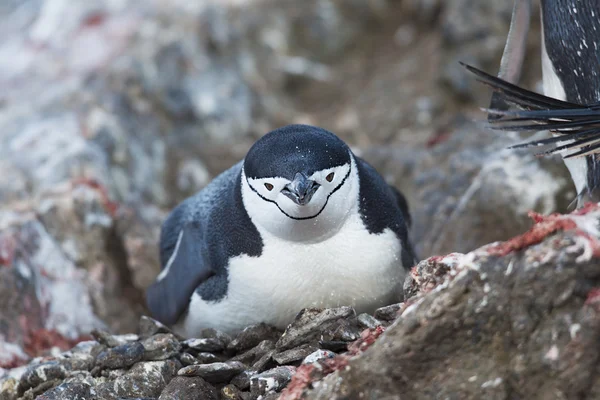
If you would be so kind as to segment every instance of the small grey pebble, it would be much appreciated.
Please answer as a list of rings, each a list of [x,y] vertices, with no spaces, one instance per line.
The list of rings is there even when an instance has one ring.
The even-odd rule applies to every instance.
[[[299,347],[281,352],[274,355],[273,356],[274,361],[281,365],[294,363],[303,360],[304,358],[318,349],[314,346],[307,344]]]
[[[253,394],[263,395],[269,392],[279,392],[288,384],[295,372],[296,368],[291,366],[280,366],[256,375],[252,377],[250,386],[252,395]]]
[[[221,399],[224,400],[242,400],[242,394],[241,390],[234,385],[230,384],[225,386],[221,389]]]
[[[179,355],[179,358],[183,365],[185,366],[192,365],[198,363],[198,360],[192,355],[188,353],[184,352]]]
[[[260,372],[264,371],[264,370],[269,368],[269,366],[275,366],[271,364],[275,363],[274,362],[272,358],[273,354],[275,354],[275,350],[271,350],[266,353],[258,360],[253,364],[251,368],[253,371]]]
[[[244,371],[237,375],[231,380],[231,384],[235,385],[237,387],[241,390],[245,390],[249,389],[250,385],[250,380],[251,378],[255,373],[251,371]]]
[[[302,364],[311,364],[325,359],[333,358],[337,355],[333,352],[328,350],[317,350],[306,357],[302,362]]]
[[[262,341],[268,339],[275,341],[281,337],[281,332],[275,328],[266,324],[262,323],[256,325],[250,326],[241,331],[229,344],[227,348],[232,351],[239,352],[253,347],[257,345]]]
[[[48,361],[35,365],[29,366],[21,376],[18,389],[21,396],[27,389],[34,388],[49,381],[59,380],[65,378],[67,374],[67,369],[57,361]]]
[[[103,368],[118,369],[129,367],[143,359],[145,351],[144,346],[139,342],[124,344],[107,350],[99,354],[96,359],[96,366]]]
[[[203,364],[208,364],[218,362],[222,362],[226,361],[221,357],[217,357],[215,354],[207,352],[202,352],[197,355],[196,359],[197,359],[198,363]]]
[[[156,334],[163,333],[172,333],[170,329],[163,324],[147,316],[142,316],[139,321],[138,330],[139,336],[143,339],[145,339]]]
[[[374,317],[381,320],[387,321],[391,321],[397,319],[397,314],[401,307],[402,307],[403,303],[397,303],[399,304],[394,304],[376,309],[374,313]]]
[[[108,347],[115,347],[126,343],[119,341],[116,337],[105,331],[96,329],[91,332],[91,336],[98,342]]]
[[[213,383],[220,383],[227,382],[247,368],[243,363],[233,361],[232,362],[193,365],[182,368],[178,372],[178,376],[197,376],[201,377],[207,381]]]
[[[202,338],[212,338],[217,339],[223,342],[226,346],[232,341],[232,337],[229,335],[225,333],[212,328],[206,328],[201,331],[199,337]]]
[[[232,358],[231,361],[239,361],[246,364],[251,364],[255,362],[259,359],[265,354],[275,348],[275,343],[271,340],[263,340],[256,346]]]
[[[319,342],[319,346],[323,349],[328,350],[339,353],[340,352],[347,351],[348,346],[348,342],[344,341],[337,340],[335,341],[321,341]]]
[[[172,334],[166,333],[168,334],[157,334],[146,339],[142,343],[145,349],[144,360],[149,361],[158,361],[168,359],[178,355],[181,349],[181,345],[175,336]]]
[[[358,324],[363,328],[368,329],[374,329],[378,326],[382,326],[382,322],[377,319],[374,317],[366,313],[361,313],[363,314],[358,315],[357,320]]]
[[[200,377],[185,377],[175,376],[162,391],[158,400],[219,400],[219,396],[215,387]]]
[[[221,339],[213,338],[195,338],[189,339],[183,342],[184,347],[190,348],[202,352],[218,352],[222,351],[226,348],[226,344]]]

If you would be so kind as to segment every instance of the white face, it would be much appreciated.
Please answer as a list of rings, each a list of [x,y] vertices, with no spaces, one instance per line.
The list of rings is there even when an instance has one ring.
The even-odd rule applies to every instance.
[[[290,194],[289,188],[294,186],[294,182],[286,178],[278,177],[260,178],[256,179],[248,178],[242,172],[242,193],[244,203],[250,217],[259,228],[263,228],[270,233],[283,239],[295,241],[319,241],[329,237],[339,230],[352,210],[357,208],[358,200],[358,176],[353,158],[351,158],[351,163],[318,171],[307,177],[312,187],[310,200],[305,202],[294,200],[295,196]]]

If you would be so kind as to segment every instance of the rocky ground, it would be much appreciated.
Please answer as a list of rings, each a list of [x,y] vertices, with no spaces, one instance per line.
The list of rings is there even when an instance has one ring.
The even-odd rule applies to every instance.
[[[54,398],[73,398],[78,390],[86,398],[137,398],[187,398],[180,392],[195,387],[216,398],[242,398],[280,390],[290,381],[282,398],[352,398],[362,391],[378,398],[437,398],[560,398],[593,398],[595,392],[594,301],[595,212],[565,218],[536,216],[534,229],[528,213],[566,212],[575,193],[563,163],[555,158],[536,158],[530,152],[505,150],[521,137],[489,131],[479,121],[490,94],[458,65],[460,60],[496,72],[510,20],[511,2],[460,0],[305,0],[300,8],[295,0],[198,1],[126,0],[0,0],[0,277],[0,399],[39,394]],[[396,315],[355,316],[351,309],[311,311],[294,324],[294,335],[266,329],[246,344],[213,332],[195,342],[184,342],[144,318],[143,292],[159,271],[156,244],[161,221],[176,203],[204,186],[215,175],[243,157],[249,146],[267,130],[292,122],[312,123],[336,132],[408,196],[413,218],[412,236],[421,260],[407,289],[413,296]],[[533,22],[524,81],[529,88],[539,89],[539,39]],[[361,352],[385,330],[381,337],[365,354]],[[505,240],[505,248],[486,244]],[[322,328],[330,337],[314,337]]]

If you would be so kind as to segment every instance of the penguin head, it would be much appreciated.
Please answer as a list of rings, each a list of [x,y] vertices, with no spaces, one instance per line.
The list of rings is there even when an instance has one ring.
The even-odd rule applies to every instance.
[[[289,240],[315,240],[332,234],[339,229],[357,203],[358,193],[358,176],[352,154],[348,146],[340,139],[332,133],[323,129],[306,125],[290,125],[275,130],[265,135],[254,144],[245,158],[242,177],[244,206],[254,223],[264,228],[271,233]]]

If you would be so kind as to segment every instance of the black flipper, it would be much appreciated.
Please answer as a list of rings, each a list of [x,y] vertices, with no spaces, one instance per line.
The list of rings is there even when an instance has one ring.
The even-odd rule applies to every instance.
[[[390,187],[392,191],[396,197],[397,203],[400,208],[407,226],[408,227],[410,228],[412,224],[412,220],[407,200],[404,196],[399,190],[394,187],[390,185]]]
[[[539,131],[548,130],[554,133],[554,137],[522,143],[511,147],[518,148],[536,146],[553,146],[542,151],[539,155],[553,154],[559,151],[574,150],[563,158],[579,157],[600,152],[600,105],[597,103],[586,105],[559,100],[524,89],[486,73],[474,67],[460,63],[477,76],[478,80],[492,87],[502,98],[506,103],[515,106],[517,110],[510,111],[493,109],[487,110],[489,114],[493,114],[495,118],[488,118],[490,128],[498,130],[521,131]]]
[[[164,276],[147,289],[146,296],[147,304],[152,315],[162,323],[169,325],[175,324],[187,308],[192,294],[201,283],[214,274],[206,260],[205,242],[200,227],[192,223],[185,225],[179,234],[175,247],[162,272]]]

